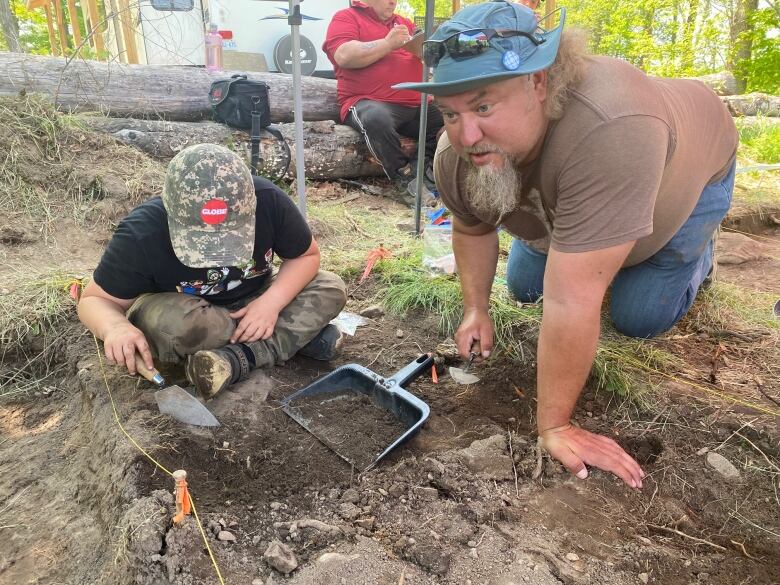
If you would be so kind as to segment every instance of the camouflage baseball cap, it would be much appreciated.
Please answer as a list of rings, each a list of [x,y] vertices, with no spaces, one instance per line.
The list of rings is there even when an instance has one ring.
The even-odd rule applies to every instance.
[[[162,196],[167,215],[171,241],[175,254],[184,265],[196,268],[243,265],[252,259],[255,239],[256,201],[252,177],[247,167],[238,155],[224,147],[212,144],[201,144],[185,148],[173,158],[168,166]]]

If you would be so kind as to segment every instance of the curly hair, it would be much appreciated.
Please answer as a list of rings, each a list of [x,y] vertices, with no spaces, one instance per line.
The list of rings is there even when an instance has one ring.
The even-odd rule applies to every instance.
[[[546,116],[552,120],[560,119],[563,115],[564,109],[572,88],[577,85],[584,75],[586,64],[585,60],[588,54],[587,45],[587,34],[583,29],[572,28],[563,31],[557,56],[552,66],[548,69],[547,94],[544,107]]]

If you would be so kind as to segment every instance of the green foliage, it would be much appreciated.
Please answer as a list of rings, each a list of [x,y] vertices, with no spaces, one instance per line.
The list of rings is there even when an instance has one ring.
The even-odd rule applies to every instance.
[[[780,162],[780,124],[764,120],[763,122],[746,124],[737,119],[740,138],[740,155],[760,163],[772,164]],[[756,118],[757,122],[762,118]]]
[[[19,40],[23,50],[28,53],[45,55],[50,54],[51,50],[48,35],[45,13],[41,10],[27,10],[24,0],[11,0],[12,9],[18,20],[20,29]]]
[[[737,70],[748,80],[747,87],[747,92],[761,92],[773,94],[780,94],[780,41],[778,37],[778,30],[780,26],[780,17],[777,11],[770,8],[762,8],[753,13],[750,18],[750,30],[745,34],[749,36],[752,48],[751,53],[751,59],[737,63]]]

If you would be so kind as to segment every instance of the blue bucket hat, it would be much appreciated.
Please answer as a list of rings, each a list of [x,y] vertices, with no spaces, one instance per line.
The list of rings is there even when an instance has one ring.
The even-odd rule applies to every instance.
[[[453,95],[506,79],[547,69],[552,65],[557,54],[566,13],[565,8],[560,8],[560,19],[557,27],[547,32],[539,28],[536,14],[525,6],[504,0],[495,0],[481,4],[468,6],[459,11],[441,25],[426,43],[446,40],[465,31],[483,29],[519,31],[529,36],[495,36],[489,40],[490,47],[480,54],[461,60],[454,60],[444,48],[438,64],[434,66],[432,80],[428,82],[408,82],[394,85],[393,89],[405,89],[443,96]]]

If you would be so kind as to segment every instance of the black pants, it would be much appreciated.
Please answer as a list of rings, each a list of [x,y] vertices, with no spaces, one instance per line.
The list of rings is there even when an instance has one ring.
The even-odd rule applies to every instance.
[[[398,171],[411,162],[402,149],[400,143],[400,136],[418,139],[421,107],[411,107],[365,99],[357,102],[351,109],[344,122],[362,134],[372,155],[379,161],[388,177],[394,180],[398,175]],[[439,110],[431,104],[428,109],[425,151],[426,168],[432,164],[437,142],[437,135],[443,124],[442,116]],[[412,166],[417,166],[413,161]]]

